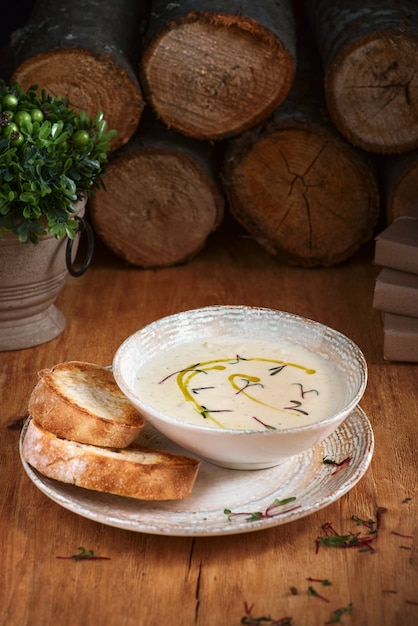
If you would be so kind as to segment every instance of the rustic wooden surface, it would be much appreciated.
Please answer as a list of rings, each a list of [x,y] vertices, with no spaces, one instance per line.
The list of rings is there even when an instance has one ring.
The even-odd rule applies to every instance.
[[[0,453],[1,464],[0,533],[2,564],[0,571],[0,623],[5,626],[72,625],[158,626],[173,624],[180,626],[238,626],[245,614],[244,603],[253,604],[252,617],[270,616],[275,619],[292,616],[292,626],[316,626],[327,623],[336,609],[352,604],[352,615],[341,616],[343,626],[411,626],[418,623],[417,436],[418,432],[417,365],[384,362],[382,358],[382,330],[379,314],[370,307],[377,269],[372,262],[373,249],[370,244],[349,261],[331,269],[302,269],[281,264],[226,221],[199,255],[186,265],[158,270],[128,269],[123,262],[99,247],[92,268],[81,278],[70,279],[57,303],[67,318],[67,329],[58,339],[33,349],[0,354],[2,395]],[[373,426],[376,440],[373,460],[367,473],[351,491],[329,507],[293,523],[258,532],[225,537],[181,538],[140,534],[105,526],[68,512],[39,492],[23,472],[18,453],[19,431],[8,426],[25,415],[28,399],[39,369],[67,359],[92,360],[102,364],[110,363],[117,347],[130,334],[152,320],[180,310],[218,303],[260,305],[294,312],[320,321],[345,333],[360,345],[369,363],[369,384],[361,404]],[[374,554],[324,547],[316,554],[315,541],[324,523],[330,522],[340,533],[352,528],[351,515],[373,519],[378,507],[386,507]],[[79,545],[111,560],[89,561],[58,560],[56,556],[76,554]],[[308,577],[327,579],[333,584],[328,587],[306,581]],[[329,603],[307,592],[310,585],[329,599]]]

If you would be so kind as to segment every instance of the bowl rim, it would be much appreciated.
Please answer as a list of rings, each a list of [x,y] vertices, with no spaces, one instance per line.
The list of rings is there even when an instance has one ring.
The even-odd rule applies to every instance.
[[[237,436],[266,436],[301,433],[318,429],[327,425],[344,420],[358,404],[365,392],[368,380],[368,365],[364,354],[360,347],[351,339],[340,331],[315,320],[290,312],[264,307],[248,305],[222,305],[218,304],[180,311],[157,319],[145,325],[130,335],[120,344],[115,353],[112,364],[112,370],[117,384],[129,400],[131,395],[138,404],[162,422],[173,425],[179,425],[186,430],[217,434],[227,434]],[[177,320],[186,314],[195,314],[222,310],[247,310],[264,312],[295,321],[306,323],[335,337],[350,347],[355,358],[359,365],[361,376],[361,382],[353,398],[336,413],[312,423],[294,427],[262,430],[223,428],[196,424],[157,411],[150,405],[142,400],[125,382],[120,374],[120,364],[128,347],[139,337],[161,323]],[[144,414],[144,420],[151,422]]]

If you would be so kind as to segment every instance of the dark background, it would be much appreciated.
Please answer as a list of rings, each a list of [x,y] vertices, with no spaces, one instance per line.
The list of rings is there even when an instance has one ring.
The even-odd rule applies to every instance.
[[[7,2],[3,2],[0,12],[0,46],[5,47],[9,45],[9,39],[10,33],[17,28],[24,25],[28,18],[32,8],[35,3],[35,0],[10,0]]]
[[[10,36],[12,32],[21,27],[24,26],[30,15],[32,9],[36,0],[9,0],[7,3],[3,2],[0,11],[0,78],[8,82],[11,76],[13,64],[12,54],[10,47]]]

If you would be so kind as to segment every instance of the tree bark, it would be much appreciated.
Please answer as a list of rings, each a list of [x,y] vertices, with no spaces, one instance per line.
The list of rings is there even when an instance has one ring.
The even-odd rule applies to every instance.
[[[417,204],[418,176],[418,150],[397,155],[388,155],[381,158],[379,164],[379,171],[381,184],[382,205],[387,226],[397,218],[405,214]]]
[[[265,119],[283,100],[289,91],[294,75],[295,59],[294,19],[289,0],[256,2],[239,0],[187,0],[177,3],[153,0],[140,68],[141,82],[147,99],[160,119],[168,126],[190,137],[208,140],[216,140],[238,134]]]
[[[224,202],[217,176],[215,150],[208,144],[185,137],[169,130],[160,123],[149,118],[149,114],[144,114],[136,136],[123,148],[113,156],[106,172],[106,191],[100,190],[90,201],[91,220],[96,232],[108,248],[131,265],[146,268],[166,267],[182,263],[193,257],[203,248],[210,233],[217,229],[223,217]]]
[[[418,148],[418,3],[414,0],[323,0],[306,0],[314,30],[324,64],[326,100],[329,112],[338,129],[351,143],[364,149],[378,153],[395,153]]]
[[[292,88],[286,100],[267,121],[232,141],[225,156],[222,178],[231,213],[254,238],[271,253],[290,264],[307,267],[332,266],[346,259],[371,237],[379,212],[379,198],[375,172],[370,159],[351,146],[336,130],[326,112],[320,80],[320,69],[315,61],[315,51],[306,26],[298,20],[300,31],[299,37],[298,68]]]
[[[14,70],[12,78],[26,88],[33,84],[37,84],[51,94],[57,96],[68,96],[72,107],[83,110],[92,115],[102,110],[109,127],[117,130],[118,134],[112,141],[112,148],[115,149],[126,143],[135,131],[140,119],[144,105],[142,91],[135,72],[140,51],[141,24],[148,14],[148,2],[135,0],[70,0],[37,0],[32,13],[25,27],[15,32],[11,38],[14,55]]]

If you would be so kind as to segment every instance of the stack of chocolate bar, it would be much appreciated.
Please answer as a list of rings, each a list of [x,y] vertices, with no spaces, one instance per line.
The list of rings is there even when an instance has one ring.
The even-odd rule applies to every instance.
[[[382,312],[384,335],[384,359],[398,361],[418,362],[418,204],[404,215],[397,218],[384,230],[376,237],[375,248],[375,263],[382,268],[376,279],[373,301],[373,307]]]

